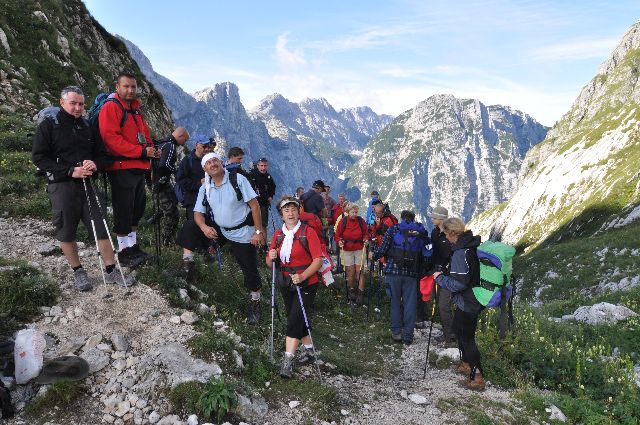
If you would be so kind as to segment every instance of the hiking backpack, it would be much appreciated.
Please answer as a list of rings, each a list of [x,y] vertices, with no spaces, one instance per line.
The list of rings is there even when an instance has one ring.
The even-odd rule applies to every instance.
[[[251,178],[249,173],[248,173],[240,167],[234,167],[227,170],[229,174],[229,181],[236,192],[236,196],[238,201],[243,201],[243,195],[238,183],[238,177],[237,179],[238,173],[242,175],[247,179],[254,191],[258,194],[258,192],[255,181]]]
[[[407,229],[403,230],[398,226],[397,230],[394,235],[391,246],[386,257],[391,258],[396,266],[419,273],[425,261],[425,257],[430,257],[432,254],[432,250],[427,232],[422,233],[416,230]]]
[[[359,216],[356,217],[356,218],[359,224],[362,234],[362,241],[366,240],[367,236],[366,224],[364,220],[364,219]],[[341,221],[341,225],[342,235],[344,235],[344,231],[346,230],[348,220],[348,216],[343,216]]]
[[[480,284],[472,289],[476,300],[482,305],[489,308],[504,307],[503,305],[505,300],[510,300],[513,292],[512,275],[512,259],[516,252],[515,248],[503,243],[489,240],[484,242],[478,246],[477,253],[480,264]]]
[[[115,94],[111,93],[99,93],[96,97],[93,104],[87,113],[88,115],[88,122],[94,134],[94,139],[102,141],[101,135],[99,129],[99,115],[102,108],[107,102],[115,102],[121,109],[123,114],[120,123],[120,129],[124,126],[128,117],[129,112],[122,104],[119,100],[115,98]]]

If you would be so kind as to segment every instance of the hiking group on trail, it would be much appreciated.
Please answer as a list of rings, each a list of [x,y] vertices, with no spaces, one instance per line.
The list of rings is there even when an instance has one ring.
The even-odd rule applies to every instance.
[[[146,222],[157,226],[155,259],[160,260],[160,245],[182,247],[182,261],[177,274],[189,282],[196,281],[194,254],[202,253],[206,262],[221,264],[221,247],[228,246],[240,270],[247,293],[247,322],[253,326],[261,323],[262,282],[258,269],[259,256],[264,255],[266,266],[272,270],[271,295],[271,350],[273,355],[273,319],[276,306],[275,288],[281,292],[287,321],[280,375],[290,379],[295,365],[313,364],[317,358],[309,320],[319,288],[327,285],[338,298],[342,292],[335,283],[332,272],[344,273],[344,300],[367,308],[368,321],[375,278],[384,279],[384,290],[390,301],[390,328],[392,341],[412,345],[415,329],[432,328],[436,304],[442,322],[445,345],[460,348],[461,362],[457,370],[466,375],[465,388],[483,390],[484,378],[475,337],[479,314],[486,307],[504,306],[513,253],[502,244],[482,255],[480,238],[467,229],[464,222],[438,205],[431,213],[431,235],[412,210],[401,211],[399,221],[377,191],[372,191],[365,217],[359,217],[359,206],[340,193],[337,201],[330,197],[331,188],[317,179],[308,191],[299,186],[294,196],[284,195],[274,204],[283,225],[278,229],[269,211],[276,195],[276,183],[268,171],[269,161],[262,156],[250,172],[241,167],[246,153],[239,147],[230,147],[226,163],[216,150],[216,140],[199,134],[191,138],[186,128],[178,127],[169,137],[154,143],[139,102],[135,75],[124,72],[117,77],[113,94],[100,94],[84,119],[85,97],[80,87],[68,86],[61,91],[60,108],[47,108],[39,113],[32,154],[33,162],[46,177],[54,227],[63,253],[73,271],[76,289],[89,292],[95,285],[80,262],[76,240],[78,223],[81,219],[96,243],[104,283],[117,283],[127,288],[136,282],[122,267],[137,268],[151,257],[138,244],[137,229],[145,212],[147,183],[155,200],[155,212]],[[117,250],[107,227],[107,178],[110,184],[113,230],[116,235]],[[185,221],[179,230],[178,204],[185,208]],[[177,164],[179,147],[186,146],[190,152]],[[435,296],[431,317],[426,312],[426,301]],[[100,171],[107,175],[99,191],[96,177]],[[266,232],[270,218],[274,233],[267,244]]]

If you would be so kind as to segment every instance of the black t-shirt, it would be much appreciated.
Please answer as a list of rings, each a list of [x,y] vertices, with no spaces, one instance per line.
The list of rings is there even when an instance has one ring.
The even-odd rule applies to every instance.
[[[320,214],[324,208],[324,201],[321,195],[311,188],[309,191],[304,194],[301,198],[303,202],[305,211],[320,216]]]
[[[432,260],[433,264],[443,267],[447,267],[449,263],[452,251],[451,243],[447,239],[443,231],[442,233],[439,228],[435,226],[432,231],[431,236],[433,247],[433,255]]]

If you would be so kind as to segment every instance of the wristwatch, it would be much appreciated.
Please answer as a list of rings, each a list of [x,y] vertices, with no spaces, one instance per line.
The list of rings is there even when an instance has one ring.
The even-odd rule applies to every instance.
[[[263,233],[261,230],[257,229],[256,228],[255,233],[259,235]]]

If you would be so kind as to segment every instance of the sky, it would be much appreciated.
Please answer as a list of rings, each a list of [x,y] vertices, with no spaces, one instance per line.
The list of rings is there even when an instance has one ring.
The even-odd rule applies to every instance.
[[[454,1],[406,0],[368,1],[330,0],[264,1],[144,0],[84,0],[90,12],[109,32],[121,35],[136,44],[148,57],[156,71],[172,80],[190,93],[227,81],[237,84],[244,107],[251,109],[269,94],[279,93],[295,103],[307,97],[325,97],[335,108],[369,105],[375,112],[397,115],[435,94],[447,93],[458,97],[478,99],[487,105],[501,104],[526,112],[543,124],[551,126],[568,110],[584,85],[590,81],[626,32],[640,17],[640,0],[594,1],[512,1],[500,0]]]

